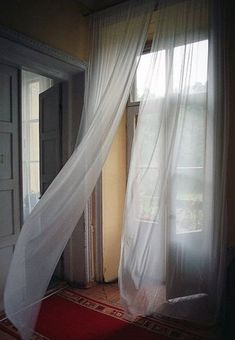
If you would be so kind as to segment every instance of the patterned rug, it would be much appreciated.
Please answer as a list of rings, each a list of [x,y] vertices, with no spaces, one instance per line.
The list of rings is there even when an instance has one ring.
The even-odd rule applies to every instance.
[[[164,340],[170,339],[181,340],[198,340],[211,339],[216,338],[207,335],[197,329],[186,327],[182,324],[168,319],[155,316],[153,317],[137,318],[133,321],[128,320],[122,308],[104,302],[81,294],[81,290],[71,289],[65,289],[43,301],[41,310],[35,332],[31,339],[34,340],[63,340],[108,339],[112,340],[121,339],[121,340],[128,339],[145,340],[149,339]],[[8,320],[5,320],[0,323],[0,329],[9,334],[16,339],[20,339],[18,332]]]

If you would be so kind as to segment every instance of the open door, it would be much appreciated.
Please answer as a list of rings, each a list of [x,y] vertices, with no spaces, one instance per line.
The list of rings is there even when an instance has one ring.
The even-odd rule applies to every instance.
[[[1,64],[0,65],[0,310],[3,310],[3,292],[6,279],[11,259],[20,229],[20,218],[19,173],[19,135],[18,131],[19,127],[18,118],[18,69]]]
[[[39,97],[39,128],[40,150],[40,194],[42,196],[61,169],[62,165],[62,91],[62,84],[56,84],[47,90],[41,93]],[[63,264],[61,259],[57,266],[51,281],[51,286],[59,279],[63,279]]]
[[[40,147],[40,188],[41,194],[42,196],[50,184],[59,172],[62,166],[62,145],[61,141],[62,131],[62,91],[61,84],[57,84],[40,94],[39,99],[39,111]]]

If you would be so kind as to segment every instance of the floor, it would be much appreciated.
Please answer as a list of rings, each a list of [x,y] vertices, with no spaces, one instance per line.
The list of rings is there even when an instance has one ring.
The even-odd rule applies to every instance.
[[[97,300],[102,302],[106,302],[117,307],[120,307],[120,296],[119,292],[118,285],[117,283],[111,283],[107,284],[98,284],[92,287],[93,288],[83,289],[74,289],[72,290],[77,290],[82,293],[82,295],[87,297],[88,298],[93,298]]]
[[[115,306],[120,306],[120,302],[119,291],[117,283],[112,283],[108,284],[98,284],[93,286],[92,288],[80,289],[73,288],[73,290],[77,291],[82,292],[83,295],[89,298],[93,298],[99,300],[97,301],[106,302]],[[0,340],[15,340],[15,338],[8,334],[3,332],[0,329]],[[53,288],[49,291],[49,295],[63,288],[65,285],[62,283]]]
[[[0,339],[3,340],[14,340],[16,339],[11,336],[5,333],[0,330]]]
[[[95,285],[90,288],[79,289],[77,288],[72,288],[73,291],[77,291],[84,296],[88,298],[94,299],[104,303],[110,304],[116,307],[121,307],[120,303],[120,299],[118,286],[117,283],[111,283],[107,284],[99,284]],[[0,339],[3,340],[11,340],[16,339],[11,336],[5,333],[3,333],[0,329]],[[50,295],[57,292],[65,287],[65,283],[64,285],[63,283],[49,291],[49,295]],[[198,329],[199,333],[200,334],[206,335],[205,338],[210,338],[217,339],[217,337],[212,336],[211,338],[209,334],[207,331]],[[178,326],[178,323],[173,322],[172,320],[172,325]],[[187,325],[185,327],[192,330],[191,326]],[[183,325],[184,329],[185,325]]]
[[[102,302],[109,304],[111,304],[116,307],[121,307],[119,290],[118,285],[117,283],[110,283],[106,284],[99,284],[87,289],[77,289],[79,293],[80,293],[88,298],[93,298]],[[174,320],[173,320],[169,322],[169,318],[168,320],[169,324],[176,325],[180,324],[185,328],[190,330],[194,329],[199,334],[201,334],[202,338],[211,339],[220,339],[220,336],[217,337],[218,333],[217,328],[203,328],[198,327],[186,322],[181,322]],[[229,339],[226,338],[221,340],[231,340],[233,339]],[[76,289],[72,289],[75,290],[76,292]]]

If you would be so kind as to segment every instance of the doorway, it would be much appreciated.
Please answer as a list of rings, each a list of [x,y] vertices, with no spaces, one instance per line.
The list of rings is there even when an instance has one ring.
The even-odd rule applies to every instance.
[[[22,210],[23,222],[32,211],[48,187],[60,170],[62,166],[62,116],[63,112],[62,101],[62,92],[61,85],[49,78],[33,72],[22,70],[21,77],[21,87],[22,91],[21,100],[22,104],[21,113],[21,140],[22,146],[21,150],[22,158]],[[63,255],[58,263],[49,287],[50,288],[59,281],[63,279]]]
[[[53,84],[53,80],[35,73],[22,70],[22,115],[21,119],[22,135],[22,189],[23,211],[23,221],[29,215],[39,200],[41,195],[40,190],[40,160],[39,113],[39,97],[41,93],[49,89]]]
[[[11,259],[23,222],[26,216],[36,203],[41,194],[38,189],[40,185],[39,176],[40,170],[38,164],[39,158],[31,157],[32,153],[38,155],[37,146],[25,152],[27,154],[25,167],[35,169],[30,172],[38,175],[27,181],[23,179],[22,162],[22,134],[23,122],[21,118],[21,89],[24,70],[31,70],[31,77],[34,73],[36,78],[46,76],[40,79],[53,79],[53,87],[49,87],[46,91],[52,91],[55,99],[58,93],[63,94],[62,102],[57,102],[59,106],[65,108],[59,127],[63,126],[62,135],[63,145],[60,145],[62,152],[62,164],[64,164],[72,153],[75,142],[83,104],[85,63],[75,58],[15,31],[0,27],[0,48],[2,52],[0,56],[0,269],[1,273],[0,280],[0,310],[3,310],[3,293]],[[27,125],[31,125],[31,129],[27,128],[35,139],[39,138],[35,111],[27,119]],[[65,266],[66,275],[70,279],[69,265],[75,257],[69,247],[66,254],[67,260]],[[38,90],[38,84],[31,84],[31,90],[35,94]],[[48,94],[42,99],[49,104]],[[31,102],[38,101],[40,107],[40,99],[34,97]],[[44,141],[49,140],[49,135],[46,133]],[[44,177],[44,187],[48,186]],[[33,75],[30,81],[36,81]],[[56,84],[57,90],[52,90]],[[52,142],[46,145],[52,147]],[[47,123],[52,122],[48,119]]]

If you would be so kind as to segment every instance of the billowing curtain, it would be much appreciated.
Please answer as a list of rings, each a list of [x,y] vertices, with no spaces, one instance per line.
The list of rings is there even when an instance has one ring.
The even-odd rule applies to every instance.
[[[13,323],[19,330],[23,339],[28,339],[35,325],[40,303],[35,303],[43,297],[54,269],[66,244],[84,209],[86,203],[96,183],[107,155],[127,101],[132,81],[137,64],[136,58],[140,55],[144,45],[146,34],[154,3],[149,1],[134,0],[93,16],[91,31],[91,56],[88,68],[88,82],[85,95],[85,108],[83,113],[84,117],[82,122],[83,130],[81,141],[68,161],[48,189],[25,222],[16,245],[5,289],[4,300],[6,314]]]
[[[147,315],[153,313],[160,313],[167,316],[205,323],[214,322],[220,305],[223,272],[225,228],[224,218],[227,130],[227,118],[222,99],[224,88],[223,77],[218,73],[223,72],[223,50],[217,30],[222,30],[214,13],[220,14],[218,8],[213,12],[208,0],[192,0],[180,1],[165,0],[159,2],[154,38],[149,58],[149,69],[145,86],[146,90],[140,109],[132,152],[127,191],[121,259],[119,271],[119,280],[122,303],[130,314]]]

